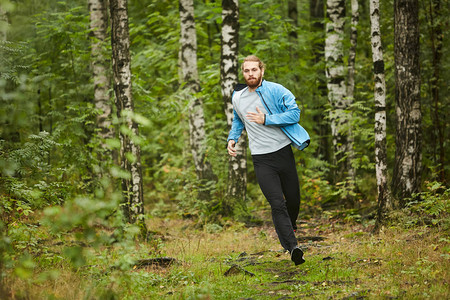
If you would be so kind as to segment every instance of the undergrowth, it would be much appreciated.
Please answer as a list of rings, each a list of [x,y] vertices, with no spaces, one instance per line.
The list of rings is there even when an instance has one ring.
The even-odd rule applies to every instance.
[[[48,225],[36,223],[33,216],[29,216],[29,223],[14,234],[29,235],[28,243],[13,245],[22,251],[4,267],[2,298],[7,299],[296,299],[300,298],[313,299],[449,299],[450,242],[449,231],[445,221],[384,226],[378,235],[370,234],[373,223],[356,218],[343,218],[341,213],[329,212],[299,223],[298,240],[304,250],[306,263],[296,267],[280,246],[266,210],[261,218],[266,220],[263,225],[249,228],[241,223],[229,221],[217,227],[200,227],[192,220],[167,216],[149,216],[147,225],[151,232],[148,241],[142,242],[125,238],[114,240],[114,231],[105,226],[98,228],[104,236],[112,238],[110,242],[98,244],[80,241],[76,235],[86,234],[85,230],[74,230],[58,235],[50,235]],[[444,210],[433,218],[448,218]],[[166,265],[160,261],[170,261]],[[143,265],[142,261],[152,262]]]

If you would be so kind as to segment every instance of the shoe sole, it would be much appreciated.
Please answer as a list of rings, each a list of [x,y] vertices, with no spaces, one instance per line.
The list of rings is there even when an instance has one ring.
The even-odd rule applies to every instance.
[[[305,261],[303,257],[303,251],[299,248],[294,248],[291,255],[291,259],[295,264],[296,265],[303,264]]]

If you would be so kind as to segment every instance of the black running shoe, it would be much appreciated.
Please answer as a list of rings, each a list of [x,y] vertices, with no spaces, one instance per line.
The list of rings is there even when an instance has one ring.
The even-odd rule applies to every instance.
[[[291,252],[291,259],[295,264],[296,265],[303,264],[305,261],[303,257],[303,252],[300,248],[296,247]]]

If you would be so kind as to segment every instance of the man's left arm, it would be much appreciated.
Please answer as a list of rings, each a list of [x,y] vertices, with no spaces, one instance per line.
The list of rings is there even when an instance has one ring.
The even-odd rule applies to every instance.
[[[277,111],[270,114],[266,114],[265,119],[265,125],[280,126],[280,127],[298,123],[300,119],[300,110],[296,102],[293,94],[289,90],[282,88],[272,95],[272,100],[277,109]]]

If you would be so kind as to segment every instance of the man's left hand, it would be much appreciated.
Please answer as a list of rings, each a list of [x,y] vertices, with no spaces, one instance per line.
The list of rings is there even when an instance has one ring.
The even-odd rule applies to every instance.
[[[262,111],[258,108],[260,107],[256,107],[256,113],[254,112],[248,112],[246,116],[247,118],[250,122],[254,122],[260,124],[264,124],[265,122],[265,114],[261,112]]]

